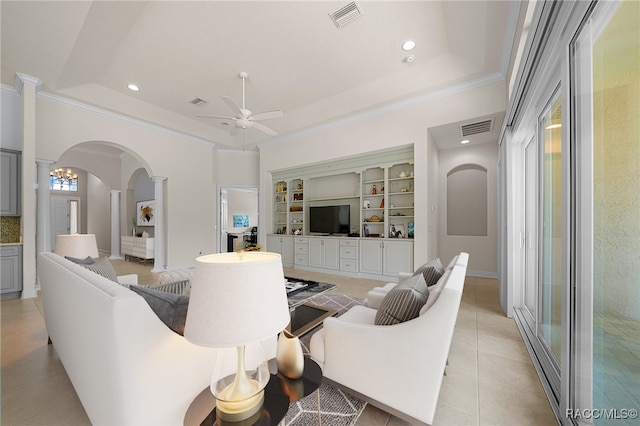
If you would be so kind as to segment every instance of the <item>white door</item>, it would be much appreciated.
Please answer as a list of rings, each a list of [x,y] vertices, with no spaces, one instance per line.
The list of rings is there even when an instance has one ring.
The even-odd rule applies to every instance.
[[[51,244],[52,250],[55,250],[55,244],[56,236],[62,234],[69,234],[70,230],[69,211],[69,199],[66,197],[51,196],[51,237],[52,239]]]

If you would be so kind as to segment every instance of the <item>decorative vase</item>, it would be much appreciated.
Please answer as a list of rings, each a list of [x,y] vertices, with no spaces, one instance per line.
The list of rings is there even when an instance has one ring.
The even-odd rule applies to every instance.
[[[304,369],[304,358],[301,345],[298,337],[285,330],[280,333],[278,340],[276,358],[279,372],[285,376],[292,379],[297,379],[301,377]]]

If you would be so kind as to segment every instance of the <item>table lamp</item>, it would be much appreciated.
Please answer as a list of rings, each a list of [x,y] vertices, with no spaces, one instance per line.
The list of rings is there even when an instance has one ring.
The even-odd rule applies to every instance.
[[[193,276],[191,292],[184,333],[186,339],[197,345],[221,348],[216,359],[211,385],[211,390],[216,400],[217,415],[224,421],[242,421],[261,411],[265,388],[270,376],[268,362],[262,350],[262,341],[275,336],[286,327],[290,320],[281,256],[276,253],[260,252],[240,253],[221,253],[197,257]],[[231,362],[225,357],[232,357]]]
[[[99,256],[95,234],[60,234],[56,236],[56,240],[54,252],[55,253],[61,256],[71,257],[79,259],[83,259],[87,257],[98,258]]]

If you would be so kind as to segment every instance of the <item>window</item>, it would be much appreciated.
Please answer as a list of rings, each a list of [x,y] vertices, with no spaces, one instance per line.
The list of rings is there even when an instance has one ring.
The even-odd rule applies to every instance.
[[[50,172],[50,190],[67,191],[78,192],[78,175],[72,169],[68,168],[66,169],[58,168]]]

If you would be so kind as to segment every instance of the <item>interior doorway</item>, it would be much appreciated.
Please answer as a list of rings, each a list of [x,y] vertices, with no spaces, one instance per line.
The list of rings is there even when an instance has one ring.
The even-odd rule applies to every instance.
[[[62,234],[72,234],[80,232],[80,197],[51,196],[51,246],[53,251],[55,248],[55,244],[56,236]]]
[[[221,186],[219,192],[219,214],[218,251],[221,252],[233,251],[234,245],[240,246],[252,241],[252,236],[257,242],[259,211],[259,198],[258,187],[234,186]]]

